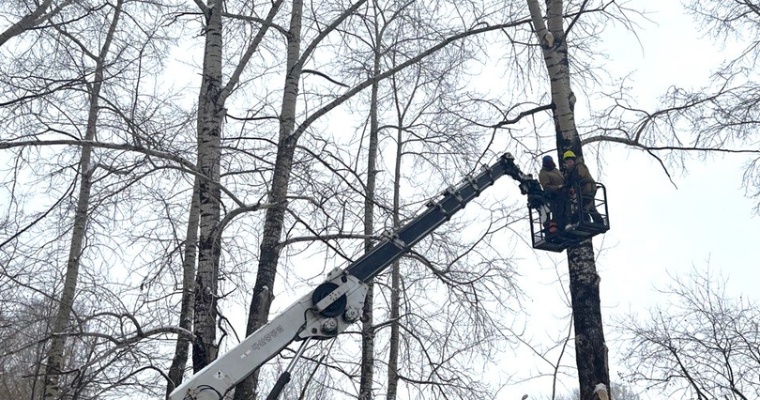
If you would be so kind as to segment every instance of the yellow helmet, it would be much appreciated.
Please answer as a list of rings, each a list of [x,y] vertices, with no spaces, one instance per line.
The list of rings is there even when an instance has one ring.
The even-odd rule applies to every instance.
[[[574,158],[576,158],[576,156],[574,152],[569,150],[563,153],[563,159]]]

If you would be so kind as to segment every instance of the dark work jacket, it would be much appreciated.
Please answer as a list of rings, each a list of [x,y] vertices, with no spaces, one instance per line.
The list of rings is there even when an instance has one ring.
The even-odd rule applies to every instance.
[[[592,177],[588,169],[583,162],[576,161],[575,166],[566,172],[565,177],[566,183],[571,185],[580,184],[582,194],[587,195],[596,193],[596,188],[595,181]]]
[[[549,170],[544,166],[539,173],[539,181],[544,190],[550,195],[554,195],[558,194],[564,184],[564,178],[561,172],[557,168],[553,168]]]

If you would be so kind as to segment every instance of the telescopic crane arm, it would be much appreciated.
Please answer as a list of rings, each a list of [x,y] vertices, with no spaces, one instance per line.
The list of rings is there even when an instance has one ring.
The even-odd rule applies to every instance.
[[[546,201],[539,183],[529,175],[524,174],[514,162],[514,156],[505,152],[493,166],[485,167],[477,175],[465,178],[459,186],[445,190],[440,200],[428,203],[425,211],[393,233],[383,235],[383,240],[344,269],[337,269],[328,274],[326,281],[207,366],[184,382],[171,393],[170,400],[221,400],[223,395],[294,341],[304,340],[293,361],[297,360],[309,339],[325,339],[335,337],[353,323],[360,319],[368,287],[367,283],[459,211],[502,176],[508,175],[518,182],[522,194],[528,195],[528,206],[546,213]],[[276,399],[283,387],[290,379],[291,364],[278,381],[267,399]]]

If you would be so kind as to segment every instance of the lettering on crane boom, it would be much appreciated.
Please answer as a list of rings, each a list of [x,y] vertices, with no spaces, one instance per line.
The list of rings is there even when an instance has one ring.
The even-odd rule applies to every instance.
[[[278,325],[265,335],[259,340],[255,342],[251,345],[249,350],[244,353],[240,358],[244,358],[248,355],[253,352],[259,351],[261,348],[265,347],[268,343],[281,334],[284,333],[284,329],[282,325]]]

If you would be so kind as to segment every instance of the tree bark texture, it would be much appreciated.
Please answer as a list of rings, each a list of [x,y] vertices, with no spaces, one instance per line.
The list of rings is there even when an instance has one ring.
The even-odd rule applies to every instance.
[[[63,364],[65,337],[57,334],[65,332],[70,318],[76,293],[86,230],[89,217],[89,209],[94,167],[91,162],[92,152],[92,145],[83,145],[79,164],[80,184],[74,218],[71,241],[67,261],[64,283],[57,311],[52,322],[52,337],[48,351],[44,382],[44,400],[56,400],[61,397],[60,378]],[[103,44],[95,61],[95,67],[91,89],[87,123],[84,141],[93,141],[96,135],[100,96],[106,63],[105,59],[108,54],[122,10],[123,0],[118,0],[115,6],[113,17]]]
[[[224,227],[220,224],[221,202],[220,172],[221,168],[221,145],[223,122],[226,115],[225,102],[237,85],[243,70],[263,39],[283,0],[275,1],[263,25],[246,50],[240,62],[233,71],[227,84],[223,86],[223,14],[225,10],[223,1],[210,0],[202,10],[206,21],[203,70],[200,93],[197,125],[198,139],[198,157],[197,166],[202,178],[198,182],[198,201],[200,234],[198,240],[198,265],[193,293],[194,311],[192,315],[195,340],[193,344],[193,367],[196,372],[203,368],[217,357],[219,345],[216,341],[217,301],[217,290],[220,264],[222,231]]]
[[[193,370],[197,373],[217,357],[218,346],[216,342],[217,298],[217,290],[219,270],[220,235],[215,232],[220,220],[221,191],[218,183],[220,175],[221,139],[222,122],[225,114],[224,99],[221,95],[222,85],[222,52],[223,48],[222,27],[222,12],[224,8],[222,2],[210,0],[207,8],[202,82],[200,88],[197,124],[198,146],[198,165],[201,176],[198,195],[200,218],[200,229],[198,255],[198,269],[195,277],[193,326],[195,338],[193,345]]]
[[[597,384],[602,383],[610,390],[608,358],[608,353],[604,335],[600,303],[600,279],[595,267],[593,247],[590,239],[578,245],[567,250],[569,267],[570,290],[574,324],[576,356],[576,363],[579,376],[581,399],[592,399],[596,398],[593,391]]]
[[[186,233],[183,266],[183,280],[179,324],[181,328],[191,331],[194,311],[194,285],[197,254],[199,222],[200,218],[199,207],[199,195],[200,177],[196,174],[194,183]],[[168,375],[169,379],[167,383],[166,398],[182,381],[185,368],[188,360],[190,340],[180,335],[177,341],[173,358]]]
[[[283,228],[287,194],[294,155],[298,138],[294,133],[297,99],[302,68],[300,61],[302,16],[303,1],[294,0],[287,39],[287,54],[286,73],[280,117],[279,140],[268,203],[275,205],[266,211],[260,249],[260,257],[247,324],[246,335],[250,335],[267,322],[272,300],[272,295],[281,248],[280,243]],[[237,385],[233,399],[238,400],[255,399],[258,382],[258,371]]]
[[[553,107],[553,116],[555,124],[558,156],[560,160],[564,151],[573,150],[581,159],[582,155],[581,143],[574,120],[574,113],[575,97],[570,87],[568,49],[563,23],[563,0],[547,0],[547,14],[545,23],[537,0],[527,0],[536,35],[541,46],[547,70],[549,75]]]
[[[576,362],[578,371],[581,399],[593,399],[597,396],[592,392],[597,384],[602,383],[609,389],[609,369],[607,361],[607,349],[604,338],[600,304],[599,277],[596,270],[592,242],[588,240],[567,250],[570,281],[570,289],[576,341]],[[558,159],[562,160],[562,154],[568,150],[573,151],[579,159],[583,157],[581,143],[574,120],[574,110],[575,98],[570,85],[567,35],[563,26],[563,0],[547,0],[546,25],[537,0],[527,0],[536,35],[541,46],[551,85]]]

